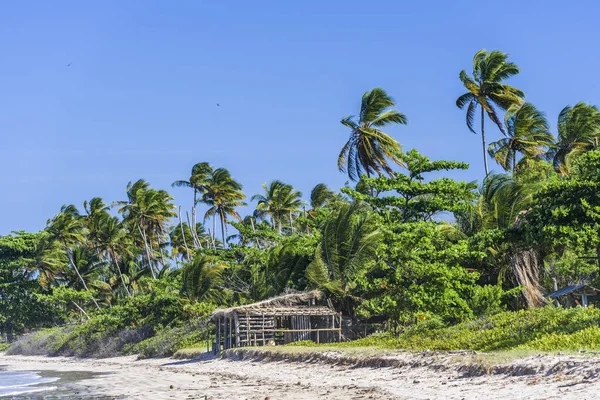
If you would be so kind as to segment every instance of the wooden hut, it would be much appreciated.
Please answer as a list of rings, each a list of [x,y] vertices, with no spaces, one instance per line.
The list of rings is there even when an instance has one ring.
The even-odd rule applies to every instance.
[[[600,295],[600,290],[585,284],[580,284],[576,285],[572,285],[555,291],[545,296],[555,300],[564,299],[565,306],[569,307],[578,306],[587,307],[589,303],[589,298]]]
[[[216,353],[222,350],[237,347],[275,345],[305,340],[311,340],[317,343],[329,343],[341,340],[341,313],[336,312],[328,300],[323,304],[321,293],[317,290],[308,292],[289,291],[280,296],[256,303],[225,309],[218,309],[211,315],[210,319],[216,326],[216,336],[212,349]]]

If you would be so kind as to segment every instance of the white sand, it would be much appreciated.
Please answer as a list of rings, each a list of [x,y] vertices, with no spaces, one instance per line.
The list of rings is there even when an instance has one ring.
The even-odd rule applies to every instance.
[[[226,360],[184,361],[169,359],[136,360],[136,357],[120,357],[100,360],[53,357],[32,357],[0,355],[0,364],[11,370],[40,370],[104,372],[109,374],[78,382],[77,387],[82,392],[133,399],[266,399],[378,399],[600,399],[600,384],[597,380],[600,372],[600,359],[569,356],[554,356],[532,357],[512,364],[535,365],[540,373],[524,376],[509,376],[501,374],[470,378],[461,377],[464,373],[451,368],[438,370],[426,367],[378,368],[353,368],[314,363],[232,361]],[[398,357],[413,357],[410,355],[398,355]]]

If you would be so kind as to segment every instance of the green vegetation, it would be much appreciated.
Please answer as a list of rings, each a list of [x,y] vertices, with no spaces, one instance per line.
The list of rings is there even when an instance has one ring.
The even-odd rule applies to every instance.
[[[595,350],[600,349],[600,328],[597,323],[600,319],[600,310],[593,308],[585,309],[581,308],[563,309],[551,306],[541,308],[501,313],[488,317],[470,321],[447,327],[437,318],[426,319],[408,327],[400,334],[396,336],[386,334],[373,336],[348,343],[339,344],[336,346],[367,347],[375,346],[390,349],[431,350],[451,350],[502,351],[511,349],[545,351],[570,350],[575,351],[584,349]]]
[[[383,333],[351,344],[416,349],[471,349],[475,350],[599,348],[598,310],[564,309],[551,306],[543,295],[557,286],[582,283],[600,287],[600,151],[597,147],[600,130],[600,114],[596,107],[583,103],[565,107],[558,117],[557,135],[551,133],[545,114],[524,101],[524,93],[505,82],[520,71],[503,52],[482,50],[474,56],[472,77],[463,70],[459,78],[468,91],[457,99],[458,108],[466,107],[468,129],[476,133],[477,106],[481,112],[481,135],[486,163],[486,178],[481,182],[458,181],[448,176],[449,171],[467,172],[469,165],[454,160],[432,160],[415,149],[405,151],[389,132],[396,125],[407,125],[407,117],[394,109],[395,101],[379,87],[363,95],[358,115],[342,118],[341,123],[351,131],[338,157],[338,168],[351,179],[338,193],[320,182],[306,198],[289,183],[273,180],[247,193],[227,169],[202,162],[193,165],[188,179],[174,181],[172,192],[154,188],[143,179],[128,183],[122,199],[109,203],[99,197],[63,206],[40,233],[17,232],[0,238],[0,333],[4,344],[23,336],[8,351],[12,353],[96,356],[137,353],[147,356],[193,353],[206,347],[206,318],[216,308],[256,302],[290,289],[322,289],[341,313],[355,321],[378,316]],[[485,119],[489,118],[505,136],[486,146]],[[177,206],[172,195],[186,192],[194,200],[190,211]],[[488,175],[488,153],[506,173]],[[255,209],[248,215],[239,215],[248,197]]]

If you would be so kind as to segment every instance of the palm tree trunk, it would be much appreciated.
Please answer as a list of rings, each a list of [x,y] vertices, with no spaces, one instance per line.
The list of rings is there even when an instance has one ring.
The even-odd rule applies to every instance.
[[[225,221],[224,223],[225,215],[221,212],[219,212],[220,221],[222,234],[223,246],[226,247],[225,242],[226,244],[225,235]]]
[[[216,250],[216,214],[217,213],[213,214],[213,228],[212,235],[213,245],[215,248]]]
[[[513,150],[513,166],[512,171],[513,179],[516,171],[516,163],[517,165],[516,158],[516,150]]]
[[[190,219],[189,213],[186,210],[186,216],[189,228],[190,227],[191,232],[194,244],[194,250],[198,248],[202,249],[203,248],[200,241],[196,231],[196,225],[192,225]]]
[[[488,169],[487,155],[486,148],[486,143],[484,129],[484,119],[485,115],[484,112],[485,111],[483,107],[481,107],[481,132],[482,140],[483,156],[484,160],[485,176],[487,176],[489,172]]]
[[[70,253],[68,246],[64,242],[65,250],[66,254],[69,261],[73,267],[77,275],[81,281],[83,286],[86,291],[90,292],[90,291],[85,281],[81,275]],[[92,295],[92,300],[99,311],[101,309],[94,297]]]
[[[110,258],[111,258],[116,267],[122,284],[128,296],[133,297],[126,285],[123,277],[122,272],[118,263],[112,251],[109,251]]]
[[[186,258],[189,258],[190,254],[190,252],[186,241],[184,228],[182,223],[181,214],[181,206],[179,206],[178,213],[180,228],[184,245],[184,246],[186,250]],[[191,228],[190,226],[190,230],[191,232]]]
[[[150,253],[150,248],[149,250],[147,239],[145,233],[145,229],[143,232],[139,224],[137,224],[138,228],[144,242],[146,255],[147,257],[148,262],[148,266],[150,270],[153,277],[154,278],[156,278],[154,270],[152,267],[151,263],[152,259]]]

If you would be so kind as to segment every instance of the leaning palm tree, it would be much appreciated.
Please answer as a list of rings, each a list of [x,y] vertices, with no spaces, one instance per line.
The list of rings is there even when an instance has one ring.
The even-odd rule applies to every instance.
[[[388,159],[399,165],[404,165],[400,157],[401,145],[393,138],[381,130],[392,124],[407,124],[406,116],[391,108],[395,105],[394,101],[382,88],[376,88],[363,95],[358,119],[354,116],[348,116],[342,119],[341,123],[351,129],[350,137],[342,149],[338,157],[338,167],[341,172],[347,173],[351,181],[357,181],[364,172],[369,176],[375,173],[382,175],[386,173],[390,175],[394,172],[389,164]]]
[[[48,239],[60,243],[64,251],[70,266],[71,266],[82,284],[82,287],[89,292],[90,290],[73,259],[73,249],[77,245],[85,242],[86,229],[84,221],[77,209],[74,205],[69,205],[61,207],[61,212],[52,219],[48,221],[45,231],[48,232]],[[101,309],[96,300],[92,297],[93,302],[98,309]]]
[[[223,245],[225,245],[225,239],[227,235],[227,220],[229,216],[241,222],[241,217],[236,210],[236,207],[247,205],[242,201],[247,197],[242,191],[242,185],[233,179],[227,169],[223,168],[216,169],[207,177],[205,185],[205,192],[202,197],[201,201],[210,207],[204,215],[205,220],[213,216],[213,242],[216,234],[216,216],[220,220]]]
[[[314,260],[309,265],[306,271],[307,277],[313,286],[323,289],[339,300],[341,306],[347,311],[351,311],[351,304],[355,298],[356,279],[375,259],[377,247],[381,240],[381,234],[373,217],[365,207],[357,203],[350,204],[346,203],[341,205],[338,212],[325,223],[322,232],[322,239],[317,248]]]
[[[524,96],[523,92],[501,82],[519,73],[519,69],[517,65],[511,62],[507,62],[508,55],[499,51],[487,51],[483,49],[476,53],[473,60],[473,76],[469,77],[465,70],[461,71],[459,77],[468,92],[462,95],[457,99],[456,104],[461,109],[467,106],[466,122],[470,131],[476,134],[474,125],[476,108],[481,107],[481,132],[485,173],[488,176],[487,152],[484,126],[485,114],[496,124],[501,131],[505,133],[503,125],[495,107],[505,110],[515,104],[521,104]]]
[[[535,159],[539,159],[546,153],[548,149],[554,147],[554,139],[552,135],[547,121],[543,113],[539,111],[530,103],[526,103],[521,106],[512,106],[507,112],[505,117],[506,133],[507,137],[501,139],[495,142],[491,143],[488,149],[489,154],[507,171],[515,172],[518,165],[529,160]],[[522,158],[519,162],[517,158],[517,153],[522,154]]]
[[[290,219],[290,226],[292,223],[293,214],[297,213],[303,204],[301,199],[302,193],[296,190],[290,185],[275,179],[269,185],[263,183],[264,194],[256,194],[250,199],[258,202],[254,215],[257,218],[262,218],[269,217],[273,228],[277,228],[278,232],[282,232],[283,222],[286,218]]]
[[[553,161],[553,165],[556,171],[563,175],[568,175],[570,160],[574,157],[597,146],[600,133],[600,112],[596,106],[589,105],[580,101],[573,107],[567,106],[560,112],[558,120],[558,136],[556,147],[550,150],[547,157]]]

